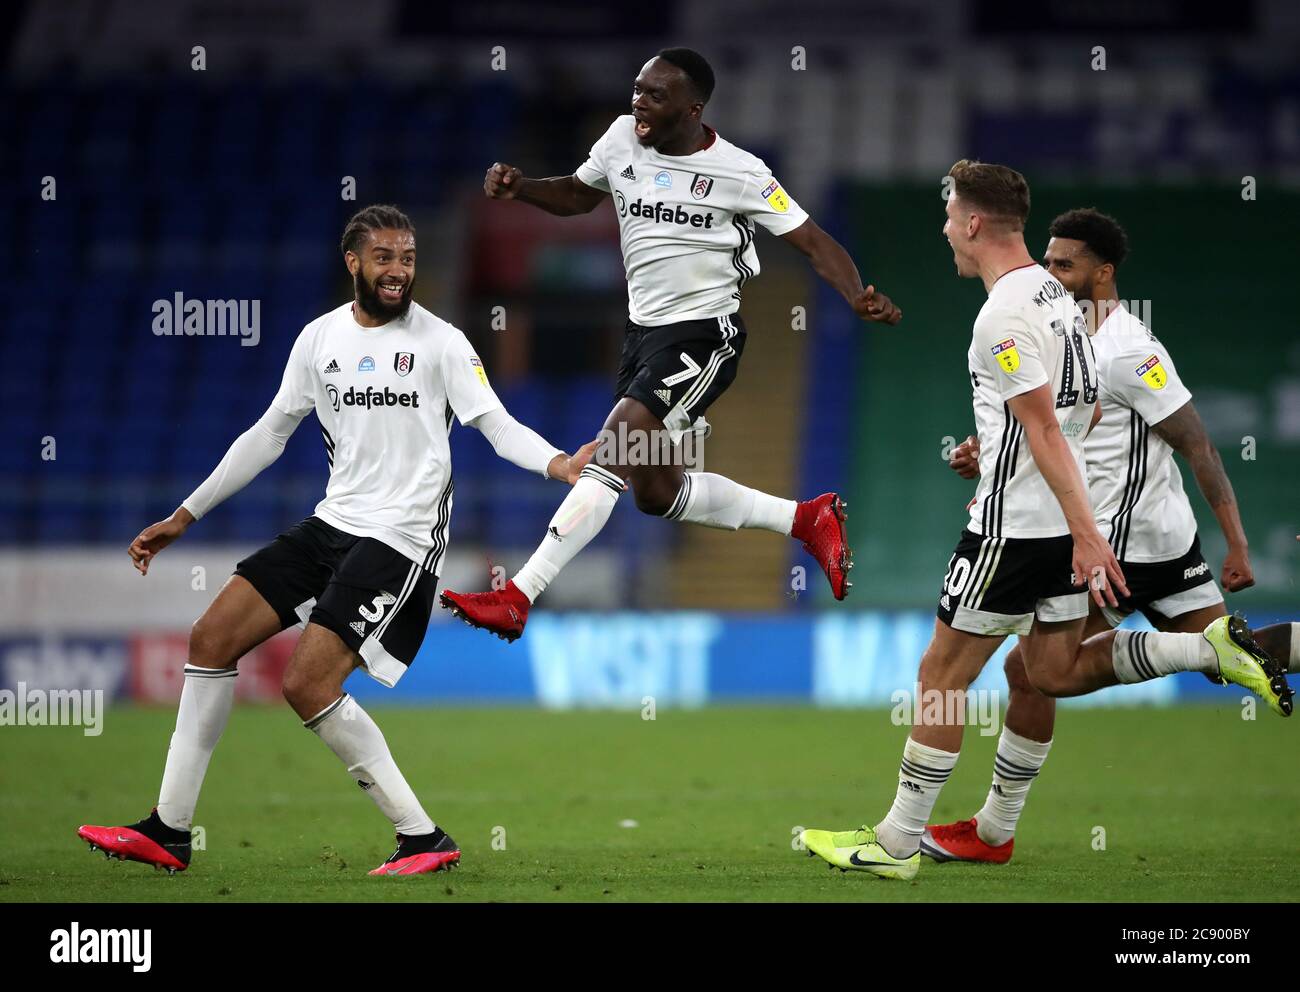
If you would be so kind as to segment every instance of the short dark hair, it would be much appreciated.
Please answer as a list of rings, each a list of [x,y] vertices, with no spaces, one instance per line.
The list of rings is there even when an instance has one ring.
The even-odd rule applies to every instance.
[[[994,218],[1003,219],[1012,223],[1017,230],[1023,230],[1030,211],[1030,193],[1028,184],[1022,174],[1006,166],[964,159],[955,163],[947,174],[954,179],[954,192],[959,198]]]
[[[371,205],[360,210],[351,217],[346,226],[341,241],[342,253],[352,252],[358,254],[368,234],[376,230],[389,229],[410,231],[414,236],[415,228],[409,217],[395,205]]]
[[[696,51],[682,47],[664,48],[657,53],[657,57],[681,69],[688,78],[702,103],[707,103],[714,89],[715,79],[713,71],[706,59]]]
[[[1128,255],[1128,240],[1126,232],[1116,219],[1093,208],[1076,208],[1061,214],[1052,221],[1049,230],[1049,237],[1077,240],[1083,243],[1091,254],[1104,263],[1109,263],[1117,268]]]

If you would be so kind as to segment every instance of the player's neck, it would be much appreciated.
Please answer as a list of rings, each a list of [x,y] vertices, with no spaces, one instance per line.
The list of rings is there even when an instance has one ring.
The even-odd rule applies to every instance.
[[[1117,293],[1117,287],[1113,283],[1108,285],[1094,287],[1091,297],[1092,306],[1085,315],[1090,325],[1090,333],[1095,333],[1108,318],[1113,313],[1122,306]]]
[[[362,307],[358,301],[354,300],[352,306],[352,314],[353,318],[358,325],[368,328],[376,328],[385,325],[392,318],[383,318],[377,317],[369,313]]]
[[[979,262],[979,273],[987,292],[991,292],[994,285],[1002,276],[1013,270],[1037,264],[1022,241],[992,248]]]
[[[664,155],[673,156],[684,156],[693,154],[706,148],[713,142],[714,134],[701,122],[697,122],[693,129],[688,129],[685,135],[672,137],[663,144],[655,146],[655,150]]]

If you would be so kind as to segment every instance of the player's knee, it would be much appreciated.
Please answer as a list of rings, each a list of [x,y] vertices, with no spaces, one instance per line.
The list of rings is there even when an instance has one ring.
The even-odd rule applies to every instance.
[[[1023,656],[1019,650],[1014,650],[1007,656],[1004,666],[1004,670],[1009,688],[1012,692],[1023,691],[1034,691],[1034,686],[1030,680],[1024,664]]]
[[[1075,694],[1072,683],[1072,679],[1067,671],[1046,666],[1039,666],[1033,669],[1025,668],[1025,677],[1030,687],[1045,696],[1056,698]]]
[[[309,707],[311,702],[309,697],[313,688],[311,680],[297,667],[291,664],[285,671],[282,680],[282,694],[287,703],[297,711],[301,713],[305,707]]]
[[[228,626],[215,621],[205,613],[192,626],[189,638],[188,663],[202,668],[227,668],[233,666],[238,660],[236,648]]]
[[[923,656],[919,667],[918,678],[923,691],[933,689],[941,691],[951,689],[966,690],[979,672],[971,674],[961,665],[940,656],[935,652],[928,650]]]
[[[651,480],[633,480],[632,485],[635,503],[638,510],[649,515],[662,516],[670,509],[677,495],[677,490],[670,484],[666,484],[662,479],[656,478]]]

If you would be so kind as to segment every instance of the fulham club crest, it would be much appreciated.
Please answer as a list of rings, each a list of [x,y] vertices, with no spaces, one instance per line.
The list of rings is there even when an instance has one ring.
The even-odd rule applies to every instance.
[[[697,174],[692,179],[691,192],[692,197],[698,200],[702,200],[708,195],[712,188],[714,183],[714,179]]]
[[[413,369],[414,359],[413,353],[405,352],[399,352],[395,354],[394,364],[394,368],[398,375],[404,377],[408,375]]]

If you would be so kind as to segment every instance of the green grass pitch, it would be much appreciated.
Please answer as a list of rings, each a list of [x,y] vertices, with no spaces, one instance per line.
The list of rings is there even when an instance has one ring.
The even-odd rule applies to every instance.
[[[366,877],[392,850],[390,827],[329,751],[283,707],[238,707],[212,762],[197,813],[207,839],[188,872],[172,877],[135,863],[107,862],[74,836],[79,823],[128,823],[147,813],[156,795],[174,710],[117,707],[106,713],[103,736],[88,739],[79,728],[5,728],[0,769],[0,901],[710,901],[1212,901],[1293,899],[1300,876],[1295,835],[1300,796],[1292,785],[1296,729],[1261,708],[1256,721],[1243,720],[1236,704],[1161,710],[1064,711],[1051,756],[1030,797],[1012,863],[1004,867],[923,864],[916,882],[899,883],[835,871],[791,848],[796,825],[842,829],[881,818],[892,799],[905,728],[892,725],[887,712],[764,707],[661,711],[653,722],[634,712],[559,713],[507,708],[371,708],[404,771],[432,816],[463,846],[458,871],[406,878]],[[963,756],[936,809],[940,823],[970,815],[984,801],[996,739],[968,728]]]

